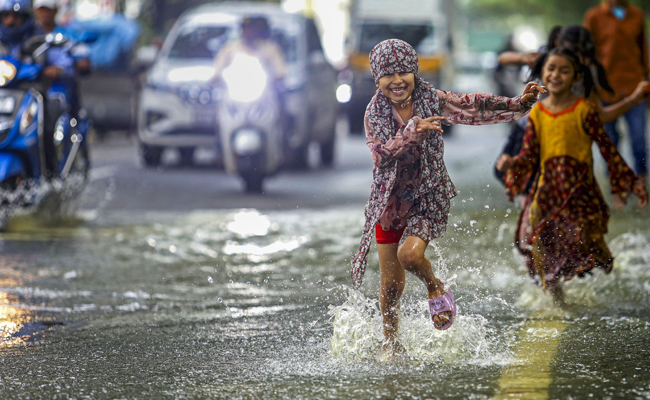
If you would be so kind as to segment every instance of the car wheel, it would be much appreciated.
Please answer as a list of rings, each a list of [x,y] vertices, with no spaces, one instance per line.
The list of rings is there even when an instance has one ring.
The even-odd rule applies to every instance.
[[[308,169],[309,165],[308,164],[308,143],[307,143],[289,151],[290,156],[289,157],[288,168],[295,170],[303,170]]]
[[[161,162],[162,155],[164,148],[159,146],[153,146],[144,144],[140,144],[140,151],[145,168],[146,167],[158,167]]]
[[[90,161],[89,150],[87,145],[84,140],[79,148],[74,160],[70,169],[70,174],[81,174],[86,181],[90,168]]]
[[[252,194],[261,194],[263,191],[263,177],[258,175],[253,175],[249,176],[243,176],[245,187],[245,192]]]
[[[195,149],[192,147],[183,147],[179,148],[180,157],[180,161],[182,166],[192,166],[194,163],[194,153]]]
[[[321,163],[323,167],[327,168],[331,168],[334,163],[335,146],[336,138],[335,132],[328,140],[319,143],[320,145],[320,153]]]
[[[352,135],[363,135],[364,133],[364,120],[363,116],[353,115],[348,115],[348,119],[349,133]]]

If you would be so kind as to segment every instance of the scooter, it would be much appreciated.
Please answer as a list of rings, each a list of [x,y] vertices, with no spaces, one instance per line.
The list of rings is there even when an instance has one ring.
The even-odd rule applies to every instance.
[[[284,136],[283,115],[278,89],[258,58],[244,53],[234,55],[232,62],[222,73],[222,91],[217,102],[217,122],[218,138],[226,170],[230,173],[238,175],[244,180],[246,193],[262,193],[264,179],[274,174],[281,168],[284,161],[283,150]]]
[[[31,193],[33,188],[43,186],[56,180],[61,181],[69,180],[74,176],[85,184],[90,166],[89,153],[86,139],[90,125],[86,119],[72,117],[69,112],[65,84],[50,84],[41,79],[43,68],[42,59],[47,49],[54,46],[64,46],[68,42],[62,34],[49,34],[44,36],[31,38],[23,47],[22,56],[17,59],[8,54],[0,54],[0,203],[2,207],[14,204],[28,206],[35,202],[33,196],[15,196],[16,191]]]

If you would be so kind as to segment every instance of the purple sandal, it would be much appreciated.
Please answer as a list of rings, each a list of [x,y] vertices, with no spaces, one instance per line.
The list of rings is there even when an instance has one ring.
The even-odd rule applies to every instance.
[[[432,321],[433,321],[433,317],[443,312],[451,311],[452,315],[449,319],[445,324],[438,324],[434,322],[434,327],[439,330],[446,330],[453,324],[454,318],[456,315],[456,306],[453,295],[451,290],[447,290],[445,294],[439,297],[429,300],[429,306],[431,314]],[[444,282],[443,285],[444,288]]]

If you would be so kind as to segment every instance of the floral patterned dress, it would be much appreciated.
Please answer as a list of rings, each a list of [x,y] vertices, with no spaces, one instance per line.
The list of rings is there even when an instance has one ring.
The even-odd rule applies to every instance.
[[[551,113],[540,102],[531,111],[521,152],[515,157],[513,166],[506,174],[506,183],[510,199],[523,191],[537,161],[541,164],[535,184],[529,196],[526,207],[520,215],[518,224],[520,228],[526,217],[529,221],[524,244],[517,234],[514,242],[526,259],[530,275],[539,280],[543,286],[556,282],[563,277],[567,280],[577,275],[581,277],[596,266],[602,268],[609,274],[613,265],[613,258],[604,240],[609,216],[609,211],[593,175],[592,142],[596,143],[607,163],[613,193],[630,192],[636,177],[621,157],[603,127],[595,106],[581,97],[571,108],[558,113]]]
[[[366,110],[365,121],[367,144],[371,151],[374,163],[371,195],[365,209],[365,221],[361,242],[352,262],[351,274],[354,288],[358,289],[361,285],[375,226],[378,222],[384,230],[405,228],[402,241],[408,236],[415,236],[427,241],[443,236],[446,230],[451,198],[456,195],[456,190],[450,179],[443,161],[444,145],[441,134],[436,131],[428,131],[421,135],[416,132],[416,121],[411,119],[404,123],[391,103],[378,89]],[[521,102],[521,96],[510,98],[481,93],[469,94],[456,94],[433,88],[429,83],[417,78],[413,98],[413,114],[424,119],[434,115],[445,117],[444,123],[478,125],[513,121],[528,113],[535,101]]]

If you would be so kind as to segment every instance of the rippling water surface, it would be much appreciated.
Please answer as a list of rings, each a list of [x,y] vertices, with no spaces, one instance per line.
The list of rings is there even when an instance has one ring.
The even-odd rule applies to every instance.
[[[452,284],[460,314],[452,329],[436,332],[427,314],[426,291],[421,283],[410,276],[402,302],[400,335],[410,358],[400,365],[383,365],[374,361],[382,340],[377,298],[379,278],[376,254],[372,254],[364,286],[357,292],[350,290],[348,263],[358,244],[364,211],[359,207],[263,213],[250,209],[180,213],[117,214],[101,219],[88,212],[64,227],[46,228],[25,217],[15,220],[7,233],[0,234],[0,360],[0,398],[359,398],[650,398],[650,217],[628,209],[613,216],[608,239],[617,258],[615,270],[566,283],[567,308],[559,309],[532,283],[511,244],[517,211],[463,206],[459,198],[446,236],[428,248],[437,275]]]

